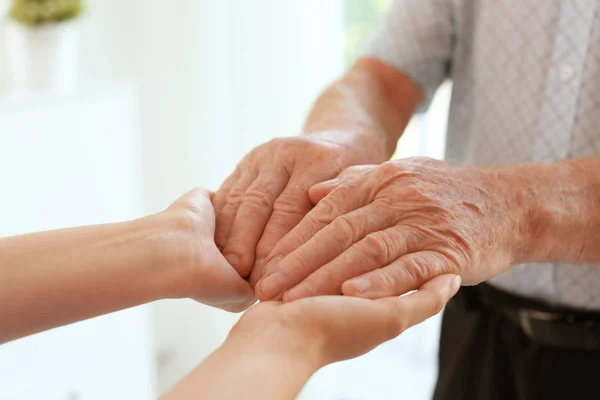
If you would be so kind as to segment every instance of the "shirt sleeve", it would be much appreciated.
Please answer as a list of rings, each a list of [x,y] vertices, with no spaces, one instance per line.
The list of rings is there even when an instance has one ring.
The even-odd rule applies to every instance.
[[[452,0],[395,0],[374,36],[368,43],[362,55],[379,60],[405,73],[421,86],[424,96],[423,110],[428,107],[435,92],[439,86],[449,74],[452,51],[453,33],[453,7]]]

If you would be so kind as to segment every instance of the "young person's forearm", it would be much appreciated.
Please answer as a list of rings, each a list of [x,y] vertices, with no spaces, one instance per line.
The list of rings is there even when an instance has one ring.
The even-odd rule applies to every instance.
[[[149,217],[131,222],[58,230],[0,239],[0,343],[61,325],[142,304],[170,295],[169,282],[173,281],[166,267],[169,260],[174,260],[174,254],[169,254],[166,244],[182,231],[170,221],[166,221],[163,227],[161,217]]]
[[[344,142],[371,153],[372,163],[378,163],[387,160],[395,150],[397,142],[408,122],[421,101],[421,93],[419,87],[409,78],[393,68],[375,60],[362,58],[343,78],[329,87],[316,102],[307,120],[304,130],[305,134],[317,135],[338,142]]]
[[[229,339],[225,343],[165,396],[163,400],[212,399],[236,399],[276,400],[295,399],[311,376],[322,366],[319,362],[318,355],[311,351],[312,346],[308,343],[295,342],[292,338],[278,338],[270,342],[262,339],[252,340],[248,337]]]
[[[549,164],[531,164],[501,168],[501,175],[510,179],[510,185],[517,194],[517,201],[523,213],[525,235],[520,252],[520,262],[536,262],[541,263],[552,262],[578,264],[600,263],[600,173],[600,158],[595,158],[571,160]]]

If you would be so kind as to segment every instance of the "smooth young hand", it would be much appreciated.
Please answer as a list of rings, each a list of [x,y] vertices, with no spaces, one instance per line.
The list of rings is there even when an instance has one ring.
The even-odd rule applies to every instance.
[[[125,222],[65,229],[4,238],[0,238],[0,305],[0,343],[66,324],[166,298],[190,297],[204,303],[231,311],[242,311],[256,301],[252,289],[227,262],[216,247],[213,239],[215,226],[214,213],[208,193],[198,189],[188,193],[163,212],[147,217]]]
[[[166,210],[153,217],[160,220],[171,221],[178,221],[181,228],[181,237],[174,237],[170,247],[174,259],[180,259],[172,268],[181,268],[182,272],[174,284],[177,297],[190,297],[202,303],[234,312],[242,311],[246,309],[256,301],[253,291],[249,285],[226,260],[217,247],[214,240],[215,224],[215,216],[209,193],[202,189],[195,189],[182,196]]]
[[[393,297],[374,300],[340,296],[321,296],[285,303],[271,301],[255,305],[246,312],[232,330],[224,344],[166,396],[165,400],[177,400],[202,398],[275,400],[295,398],[310,377],[320,368],[328,364],[362,355],[384,342],[397,336],[407,329],[438,313],[460,286],[460,277],[453,275],[442,275],[424,284],[418,291],[402,297]]]

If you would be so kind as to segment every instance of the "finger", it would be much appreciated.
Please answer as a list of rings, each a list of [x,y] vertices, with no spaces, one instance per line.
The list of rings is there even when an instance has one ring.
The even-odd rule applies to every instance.
[[[460,287],[461,281],[459,275],[449,274],[444,274],[436,277],[428,281],[421,286],[418,291],[402,297],[386,298],[376,300],[377,303],[385,304],[389,311],[390,315],[395,318],[395,323],[389,324],[389,339],[393,338],[412,326],[416,325],[439,313],[448,301],[456,294]]]
[[[354,244],[334,259],[316,270],[310,276],[287,292],[283,296],[284,301],[291,301],[305,297],[330,294],[338,294],[342,292],[342,284],[346,281],[387,265],[402,256],[422,249],[427,243],[427,238],[418,230],[409,226],[395,226],[388,228],[390,221],[383,221],[389,223],[382,229],[375,229],[361,240]],[[330,227],[326,227],[315,238],[322,232],[325,233]],[[308,247],[308,244],[301,248]],[[334,237],[339,239],[339,235]]]
[[[342,182],[339,178],[337,178],[330,180],[326,181],[313,186],[310,188],[308,193],[312,204],[316,205],[332,191]]]
[[[190,285],[191,292],[189,296],[203,303],[233,312],[239,312],[244,310],[257,301],[254,292],[247,282],[242,278],[238,274],[214,245],[205,246],[204,261],[209,268],[203,268],[200,272],[201,274],[195,285]]]
[[[231,229],[228,239],[223,251],[226,258],[242,277],[246,277],[250,274],[255,258],[255,250],[272,213],[274,203],[287,184],[288,174],[284,171],[267,174],[261,173],[244,194]]]
[[[281,196],[276,200],[271,217],[256,248],[256,255],[249,281],[252,287],[255,287],[258,281],[264,276],[265,264],[265,260],[269,254],[281,239],[300,223],[301,219],[313,208],[312,204],[308,198],[306,191],[309,185],[299,180],[291,179]]]
[[[380,269],[369,272],[359,277],[348,281],[343,284],[342,290],[345,295],[356,296],[367,298],[377,298],[400,295],[416,289],[432,278],[436,276],[456,270],[448,258],[439,252],[431,251],[422,251],[414,253],[408,254],[398,259],[387,266]]]
[[[375,165],[360,165],[358,166],[352,166],[345,169],[335,178],[312,186],[309,190],[309,197],[312,203],[315,205],[330,193],[334,189],[349,178],[365,172],[373,168]]]
[[[260,299],[273,298],[300,283],[319,268],[331,261],[347,249],[370,233],[384,229],[395,223],[388,213],[378,203],[374,202],[366,206],[336,218],[330,224],[319,231],[305,243],[285,257],[275,267],[270,264],[265,272],[267,274],[257,289]],[[327,294],[338,294],[339,292]]]
[[[263,275],[264,259],[263,259],[256,257],[256,259],[249,277],[248,280],[249,283],[252,288],[255,288],[258,282],[261,278]]]
[[[273,207],[273,211],[262,236],[257,246],[256,253],[257,263],[264,263],[264,259],[278,242],[299,223],[302,219],[312,208],[312,204],[308,198],[307,191],[310,185],[303,180],[292,177],[288,182],[284,190],[274,203]]]
[[[246,174],[242,174],[228,193],[225,203],[216,215],[216,221],[215,242],[220,249],[224,248],[227,243],[235,217],[242,200],[243,196],[247,189],[252,183],[257,176],[251,172]]]
[[[334,220],[342,215],[349,213],[366,205],[371,202],[370,191],[363,189],[359,183],[355,181],[346,183],[335,190],[315,207],[292,229],[274,246],[266,260],[268,264],[263,271],[263,277],[273,272],[277,269],[277,262],[285,256],[291,253],[309,240],[318,232]],[[311,207],[310,200],[307,207]]]
[[[242,176],[240,171],[237,167],[234,172],[230,174],[217,191],[210,200],[212,200],[216,215],[220,214],[223,207],[226,204],[229,192],[234,185],[239,179]]]

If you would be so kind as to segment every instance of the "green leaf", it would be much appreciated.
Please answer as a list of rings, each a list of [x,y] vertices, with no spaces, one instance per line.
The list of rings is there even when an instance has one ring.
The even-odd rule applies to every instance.
[[[12,4],[9,10],[9,16],[13,19],[25,25],[29,25],[33,26],[48,23],[53,23],[76,18],[83,10],[83,0],[12,0]]]

